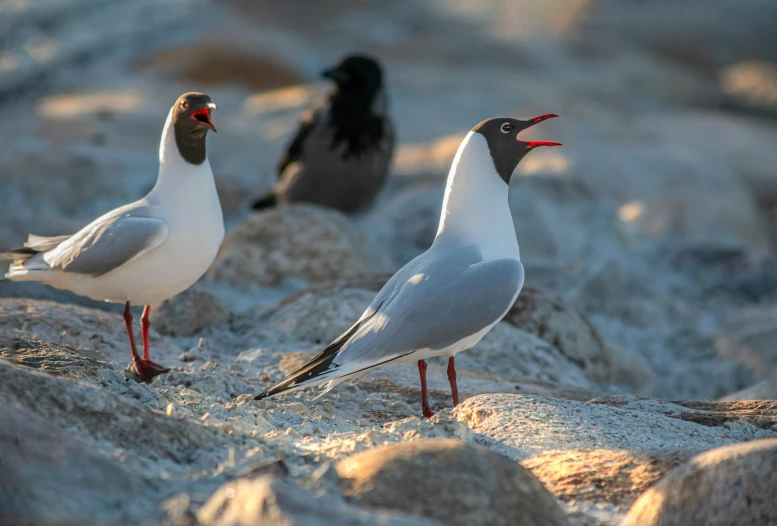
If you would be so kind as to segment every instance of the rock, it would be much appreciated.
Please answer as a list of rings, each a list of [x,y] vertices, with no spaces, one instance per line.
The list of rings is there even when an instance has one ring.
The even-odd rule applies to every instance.
[[[765,306],[749,307],[738,310],[725,319],[721,325],[720,332],[715,342],[719,354],[743,364],[759,378],[763,378],[777,371],[777,348],[774,344],[777,333],[777,325],[775,321],[777,314],[777,305],[772,305]]]
[[[624,450],[675,453],[685,451],[695,452],[749,439],[773,436],[773,431],[759,429],[747,423],[737,424],[728,423],[720,427],[710,427],[648,411],[626,409],[591,403],[502,393],[479,395],[465,400],[453,412],[454,417],[468,424],[495,451],[520,460],[551,450],[563,451]]]
[[[480,525],[563,525],[567,523],[563,513],[553,497],[535,477],[510,460],[480,447],[473,447],[456,440],[426,440],[374,448],[349,457],[338,462],[335,467],[342,479],[343,492],[345,496],[361,505],[379,509],[398,510],[436,519],[447,525],[475,526]]]
[[[75,378],[88,378],[95,379],[99,378],[99,370],[112,368],[109,363],[90,357],[84,353],[72,348],[38,340],[30,340],[22,337],[10,338],[5,342],[0,339],[0,357],[23,366],[40,369],[50,374]]]
[[[505,321],[528,333],[532,334],[547,342],[557,349],[570,361],[580,366],[590,380],[597,383],[612,383],[614,375],[612,349],[606,346],[595,328],[582,313],[567,304],[559,297],[549,292],[530,286],[524,286],[516,302],[504,318]]]
[[[520,177],[514,177],[509,196],[509,201],[517,238],[520,245],[522,261],[526,267],[542,264],[578,264],[581,258],[590,259],[592,250],[597,255],[620,250],[618,239],[614,237],[614,226],[617,210],[612,203],[595,193],[580,179],[546,173],[556,171],[543,166],[543,157],[528,156],[519,167]],[[552,167],[555,152],[547,152]],[[568,163],[567,157],[557,159],[563,165]],[[527,279],[533,279],[527,270]]]
[[[0,396],[7,404],[16,404],[38,415],[48,422],[68,428],[70,433],[76,433],[100,441],[105,441],[134,454],[183,463],[218,445],[220,441],[219,434],[196,423],[167,417],[111,392],[83,383],[58,378],[0,360]]]
[[[721,82],[723,90],[748,109],[754,112],[761,112],[774,115],[777,110],[777,67],[768,62],[756,60],[750,60],[734,64],[721,72]]]
[[[500,322],[490,330],[475,347],[456,355],[456,368],[477,370],[503,374],[518,378],[563,384],[572,387],[589,388],[593,386],[581,368],[548,343],[505,322]],[[444,358],[435,358],[431,361],[440,362]]]
[[[33,341],[40,341],[57,346],[63,346],[86,358],[103,362],[117,362],[118,367],[123,368],[130,360],[130,353],[126,330],[122,316],[94,309],[39,300],[0,298],[0,334],[6,334],[13,338],[21,337]],[[160,337],[153,327],[149,333],[153,360],[163,364],[173,360],[182,352],[179,348]],[[136,341],[140,342],[140,330],[139,315],[135,315],[135,329]]]
[[[90,308],[104,310],[110,312],[119,313],[123,313],[123,305],[93,300],[86,297],[77,295],[69,291],[57,289],[53,288],[41,283],[33,282],[16,282],[8,280],[0,280],[0,297],[7,298],[23,298],[54,301],[60,303],[72,304]],[[0,270],[1,274],[6,270]]]
[[[777,485],[777,439],[765,439],[715,449],[699,455],[683,466],[675,470],[639,498],[620,525],[625,526],[682,526],[699,524],[718,526],[735,524],[743,526],[777,525],[777,501],[774,497],[774,489]]]
[[[253,214],[243,223],[228,233],[219,253],[207,275],[213,279],[224,280],[236,285],[255,283],[274,286],[286,277],[298,277],[313,282],[354,276],[365,273],[388,271],[392,266],[389,256],[359,231],[340,213],[312,205],[292,205],[272,210]]]
[[[731,401],[714,402],[710,401],[694,402],[678,401],[668,402],[653,398],[634,396],[616,396],[611,395],[594,398],[588,403],[606,405],[627,409],[658,414],[711,427],[725,426],[729,423],[746,423],[760,429],[777,429],[777,402],[769,400]]]
[[[418,517],[407,517],[381,512],[372,512],[355,508],[346,504],[339,495],[312,491],[300,487],[289,480],[270,476],[262,476],[252,480],[248,479],[241,479],[227,483],[214,493],[197,514],[198,524],[205,526],[268,526],[281,524],[291,526],[327,526],[332,525],[369,526],[375,525],[390,526],[432,526],[439,523]]]
[[[537,477],[553,494],[564,502],[585,501],[610,504],[621,508],[630,506],[645,491],[673,469],[687,461],[693,455],[690,451],[670,452],[647,452],[623,450],[560,451],[550,450],[533,455],[520,464]]]
[[[768,378],[742,390],[729,394],[721,398],[720,401],[733,401],[764,400],[777,400],[777,372]]]
[[[375,292],[352,288],[330,288],[324,289],[312,290],[296,295],[294,300],[286,302],[266,315],[251,323],[266,329],[278,330],[295,338],[319,344],[326,345],[342,334],[356,322],[375,296]]]
[[[435,237],[439,223],[445,184],[438,181],[429,181],[416,184],[400,192],[371,211],[367,219],[368,228],[384,239],[387,246],[392,247],[392,254],[397,262],[404,264],[430,247]]]
[[[609,155],[603,155],[592,145],[579,144],[575,151],[568,151],[568,155],[574,160],[576,176],[587,186],[594,195],[609,199],[618,206],[619,226],[624,234],[634,238],[654,240],[667,238],[698,242],[731,243],[769,250],[770,242],[755,203],[746,185],[732,168],[703,154],[680,154],[657,148],[653,145],[621,145]],[[644,137],[633,137],[634,141],[645,142]]]
[[[161,334],[176,336],[191,336],[205,328],[219,325],[225,323],[229,320],[229,312],[219,301],[216,297],[196,285],[152,308],[151,315],[152,326]]]
[[[149,499],[152,489],[139,475],[131,473],[124,464],[101,457],[88,445],[74,438],[73,433],[34,412],[4,403],[0,408],[0,513],[0,523],[11,525],[70,525],[81,524],[136,523],[143,517],[154,513],[153,499]],[[22,388],[31,389],[34,384],[28,384]]]

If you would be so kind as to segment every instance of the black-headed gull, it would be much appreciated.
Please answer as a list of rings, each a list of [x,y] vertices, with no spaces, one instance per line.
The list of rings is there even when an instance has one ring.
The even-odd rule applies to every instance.
[[[203,275],[214,260],[224,235],[223,216],[206,150],[206,137],[209,130],[216,131],[209,114],[217,107],[205,93],[190,92],[180,96],[170,110],[163,130],[159,153],[160,166],[156,184],[146,196],[135,202],[108,212],[73,235],[46,237],[31,234],[23,247],[12,252],[14,260],[5,278],[17,281],[37,281],[98,300],[125,303],[124,318],[130,342],[133,366],[138,376],[147,381],[169,370],[150,360],[148,337],[150,307],[187,289]],[[136,349],[132,329],[131,304],[145,304],[141,322],[144,351],[142,359]]]
[[[508,199],[509,182],[516,166],[527,153],[540,146],[560,146],[554,141],[524,141],[518,138],[518,132],[557,115],[547,114],[526,121],[509,118],[495,118],[482,121],[468,133],[458,149],[448,176],[438,233],[430,248],[407,264],[388,281],[356,323],[307,364],[255,398],[259,399],[327,382],[325,393],[339,383],[383,364],[417,361],[421,380],[423,416],[433,416],[429,406],[426,383],[426,357],[448,356],[448,375],[455,406],[459,403],[454,362],[454,355],[475,345],[507,312],[514,303],[523,285],[524,273]]]

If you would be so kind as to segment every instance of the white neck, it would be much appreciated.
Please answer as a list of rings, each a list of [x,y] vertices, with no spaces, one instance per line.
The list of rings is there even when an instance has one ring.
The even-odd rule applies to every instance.
[[[454,159],[448,176],[439,227],[435,241],[436,245],[451,243],[458,244],[477,244],[481,249],[484,260],[488,260],[507,257],[521,259],[513,221],[508,202],[509,187],[496,171],[486,140],[481,134],[470,131],[461,144]]]
[[[207,156],[200,165],[194,165],[185,161],[182,157],[176,144],[171,108],[163,129],[159,152],[159,169],[157,182],[149,195],[154,195],[160,197],[173,197],[180,194],[182,189],[192,185],[200,185],[213,186],[215,192],[215,185],[211,168]]]

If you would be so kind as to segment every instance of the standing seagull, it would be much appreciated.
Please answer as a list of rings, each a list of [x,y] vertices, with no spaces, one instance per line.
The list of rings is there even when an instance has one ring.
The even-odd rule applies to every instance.
[[[448,177],[438,232],[430,248],[403,267],[389,280],[357,322],[306,365],[255,398],[259,399],[327,382],[325,393],[339,383],[383,364],[417,361],[421,380],[423,416],[433,416],[429,406],[426,381],[426,357],[449,356],[447,372],[452,392],[454,406],[459,403],[453,355],[475,345],[507,312],[514,303],[523,285],[524,273],[508,200],[509,181],[516,166],[527,153],[538,146],[561,146],[556,142],[519,140],[518,132],[557,115],[547,114],[526,121],[509,118],[488,119],[475,126],[464,139],[456,154]]]
[[[335,82],[335,88],[325,103],[315,109],[304,118],[278,167],[279,180],[274,189],[253,203],[253,208],[258,210],[281,204],[300,202],[312,203],[334,208],[347,213],[359,211],[371,204],[386,180],[394,144],[393,126],[387,114],[387,99],[384,91],[381,68],[375,60],[363,55],[351,55],[321,74]]]
[[[214,260],[224,235],[223,217],[212,171],[206,155],[206,137],[208,130],[216,130],[210,119],[210,111],[217,108],[207,94],[191,92],[180,96],[169,112],[162,136],[159,153],[160,166],[156,185],[144,198],[103,215],[73,235],[46,237],[30,234],[23,248],[12,251],[13,261],[5,278],[20,281],[37,281],[98,300],[125,303],[124,318],[129,338],[134,369],[145,382],[170,370],[150,360],[148,336],[150,306],[184,291],[202,276]],[[141,322],[144,351],[142,359],[137,352],[132,329],[131,303],[145,304]]]

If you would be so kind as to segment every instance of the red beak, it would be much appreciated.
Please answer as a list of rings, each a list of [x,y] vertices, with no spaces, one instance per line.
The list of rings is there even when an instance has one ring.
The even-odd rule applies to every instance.
[[[526,144],[529,148],[533,148],[543,146],[563,146],[563,144],[558,142],[550,141],[523,141],[517,138],[516,137],[516,141]],[[523,129],[529,128],[543,121],[553,118],[558,118],[559,116],[555,114],[545,114],[533,118],[528,121],[530,124]]]
[[[205,126],[209,128],[215,132],[218,132],[210,119],[211,108],[205,108],[193,112],[191,115],[191,118],[199,122]]]

